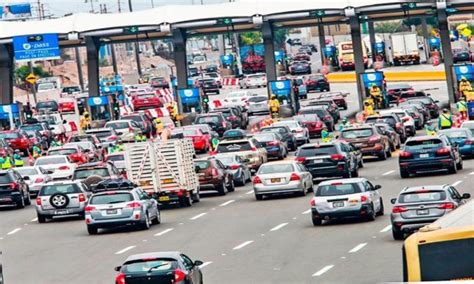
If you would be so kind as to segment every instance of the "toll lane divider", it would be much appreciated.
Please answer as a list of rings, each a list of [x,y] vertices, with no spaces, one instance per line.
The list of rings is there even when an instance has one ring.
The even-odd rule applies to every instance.
[[[386,81],[390,82],[405,81],[446,81],[446,75],[444,71],[389,71],[384,71]],[[328,73],[327,77],[330,83],[351,83],[356,81],[356,77],[355,72],[345,72],[341,73]]]

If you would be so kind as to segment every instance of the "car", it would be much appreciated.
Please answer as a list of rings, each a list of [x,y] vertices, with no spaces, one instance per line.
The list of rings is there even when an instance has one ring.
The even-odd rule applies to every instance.
[[[36,116],[36,119],[41,122],[45,122],[49,124],[49,128],[52,132],[53,136],[63,136],[66,134],[66,130],[64,125],[67,124],[67,121],[63,119],[62,115],[58,112],[54,113],[51,113],[39,115]]]
[[[172,135],[176,135],[178,133],[182,134],[183,138],[188,138],[192,140],[194,149],[198,153],[207,153],[211,148],[211,142],[209,138],[209,136],[204,135],[199,129],[195,128],[176,128],[172,130]]]
[[[268,103],[268,97],[266,96],[253,96],[255,97],[250,97],[248,100],[248,108],[247,112],[248,116],[265,115],[269,115],[270,113]]]
[[[234,110],[234,111],[241,119],[243,124],[243,128],[246,129],[248,127],[249,121],[249,117],[247,111],[247,106],[238,105],[230,106],[230,108]]]
[[[330,132],[335,130],[335,121],[333,117],[329,111],[327,110],[327,106],[322,105],[324,106],[319,105],[321,106],[309,106],[303,107],[299,110],[298,115],[315,114],[322,120]]]
[[[318,52],[318,50],[315,44],[314,44],[308,43],[310,44],[303,44],[302,47],[303,47],[310,50],[312,52]]]
[[[225,195],[229,192],[233,192],[235,189],[233,175],[229,168],[226,166],[219,160],[213,157],[210,157],[202,159],[196,159],[194,162],[199,180],[200,192],[209,191],[215,191],[219,193],[219,195]]]
[[[348,108],[347,102],[346,99],[347,93],[339,92],[329,92],[325,93],[321,93],[317,96],[317,100],[318,99],[332,100],[336,106],[340,109],[347,110]]]
[[[467,129],[469,129],[474,136],[474,121],[465,121],[462,123],[460,128]]]
[[[399,134],[389,125],[385,123],[375,123],[374,126],[378,129],[381,134],[386,136],[389,140],[391,152],[395,151],[401,147],[401,142]]]
[[[188,76],[190,77],[194,77],[199,76],[199,71],[197,67],[188,67]]]
[[[123,120],[131,120],[137,124],[140,128],[143,134],[147,136],[149,138],[155,134],[156,132],[156,127],[153,121],[153,118],[148,115],[145,113],[133,113],[131,114],[121,116],[122,121]]]
[[[62,98],[67,97],[73,97],[73,98],[77,95],[81,94],[82,92],[80,86],[66,86],[62,88],[61,92],[61,96]]]
[[[301,39],[297,38],[291,38],[287,40],[287,43],[293,46],[296,45],[302,45],[302,43]]]
[[[313,74],[308,77],[305,83],[307,91],[309,92],[313,91],[326,92],[330,91],[330,87],[329,82],[325,76],[321,74]]]
[[[115,153],[111,153],[106,156],[104,160],[105,162],[109,162],[113,164],[122,174],[122,176],[126,175],[126,170],[125,153],[123,152],[117,152]]]
[[[217,138],[220,136],[207,124],[194,124],[192,125],[188,125],[183,127],[183,129],[199,129],[202,133],[205,137],[206,136],[209,141],[213,140],[211,139],[213,138]]]
[[[40,147],[40,148],[47,149],[49,146],[47,139],[47,138],[42,135],[41,134],[39,131],[32,130],[28,130],[24,132],[26,133],[28,138],[34,146],[35,145],[36,145]]]
[[[148,83],[149,83],[152,88],[159,89],[167,89],[171,86],[169,86],[169,82],[163,77],[153,77],[151,78],[150,78]]]
[[[52,179],[48,171],[41,167],[31,166],[24,167],[18,167],[14,170],[21,175],[27,184],[29,188],[30,196],[35,198],[36,196],[43,185],[51,181]]]
[[[296,151],[297,147],[297,141],[295,135],[293,134],[288,126],[268,126],[260,129],[260,133],[265,133],[270,132],[278,134],[281,136],[281,141],[285,143],[286,143],[287,149],[291,150],[292,151]]]
[[[423,118],[423,119],[425,123],[429,121],[431,117],[428,109],[424,103],[420,101],[412,100],[406,100],[404,101],[399,103],[398,106],[398,107],[403,108],[413,107],[417,109],[420,114],[422,114]]]
[[[267,156],[270,160],[270,158],[274,158],[282,160],[288,155],[288,151],[286,143],[284,142],[282,138],[278,133],[268,132],[263,132],[261,133],[257,133],[253,135],[253,138],[257,140],[262,146],[264,146],[267,152]]]
[[[58,110],[60,113],[75,113],[76,109],[76,100],[73,96],[72,98],[59,98],[58,101],[59,105]]]
[[[219,154],[214,157],[221,162],[232,174],[235,185],[240,186],[245,186],[246,182],[251,181],[251,171],[247,164],[245,160],[240,157],[241,156],[230,154],[231,155],[223,154]]]
[[[307,45],[302,45],[298,50],[298,52],[304,52],[309,55],[311,56],[313,51],[311,47]]]
[[[212,154],[227,154],[231,153],[235,155],[238,155],[247,162],[248,165],[251,170],[256,171],[263,163],[267,162],[268,157],[266,149],[254,138],[246,138],[248,139],[234,140],[227,141],[229,140],[220,141],[217,146],[215,152]]]
[[[205,72],[208,73],[216,73],[218,74],[219,69],[218,65],[214,64],[210,64],[205,67]]]
[[[81,164],[89,162],[89,158],[85,151],[81,146],[77,145],[63,145],[65,146],[53,147],[49,149],[47,154],[50,156],[55,155],[64,155],[68,156],[70,160],[74,163]]]
[[[307,61],[293,61],[289,67],[290,74],[292,75],[311,74],[312,72],[311,67],[311,63]]]
[[[4,139],[0,139],[0,156],[13,156],[14,152],[14,151],[11,147]]]
[[[204,263],[198,260],[193,261],[187,256],[179,252],[153,252],[151,253],[146,253],[133,255],[129,256],[121,266],[115,267],[115,271],[119,272],[115,279],[115,284],[120,284],[142,282],[142,279],[148,279],[144,281],[150,281],[154,283],[168,283],[185,284],[189,283],[198,284],[203,284],[203,276],[199,267]]]
[[[299,148],[295,155],[296,156],[295,160],[305,166],[313,176],[313,179],[320,178],[324,178],[341,177],[345,178],[358,177],[358,172],[359,166],[357,157],[348,143],[341,141],[334,141],[327,143],[305,144]]]
[[[275,122],[271,125],[274,126],[287,126],[293,134],[295,137],[297,144],[298,145],[302,145],[310,142],[310,138],[309,131],[303,124],[296,120],[283,120],[281,121]]]
[[[102,161],[105,154],[105,149],[101,149],[101,145],[100,143],[96,144],[89,141],[82,141],[80,142],[70,142],[63,145],[63,147],[78,146],[84,149],[84,153],[87,155],[88,161],[89,162],[95,162]]]
[[[242,117],[236,109],[229,107],[224,107],[222,108],[216,108],[209,112],[209,114],[216,113],[221,113],[224,117],[225,120],[230,124],[231,124],[232,129],[241,128],[245,128],[245,122]]]
[[[470,198],[470,194],[466,193],[462,195],[451,185],[443,184],[445,185],[423,185],[403,188],[398,197],[390,200],[393,205],[391,216],[392,232],[394,240],[400,240],[404,239],[405,235],[414,232],[423,227],[432,223],[441,217],[454,210],[465,203],[465,200]]]
[[[324,106],[326,110],[330,113],[336,123],[340,118],[340,113],[339,108],[334,102],[332,99],[315,99],[317,100],[312,100],[307,103],[307,107],[316,106]]]
[[[137,111],[147,109],[159,108],[163,107],[163,103],[158,95],[154,93],[145,93],[143,94],[137,94],[132,96],[131,100],[134,112],[135,111]]]
[[[20,126],[19,129],[25,131],[38,131],[43,136],[47,139],[48,145],[52,142],[53,137],[53,133],[51,129],[51,128],[47,122],[40,122],[36,121],[35,123],[27,123]]]
[[[26,182],[19,173],[13,170],[9,169],[10,170],[0,170],[0,205],[5,205],[14,206],[19,209],[23,208],[27,205],[31,204],[28,184]]]
[[[391,150],[389,138],[385,135],[376,127],[372,125],[366,125],[360,126],[346,128],[341,131],[340,136],[340,140],[342,140],[352,144],[361,151],[364,156],[375,156],[382,160],[386,160],[388,156],[391,157]]]
[[[238,106],[245,107],[245,108],[249,106],[249,100],[256,95],[254,95],[248,91],[243,90],[245,91],[234,91],[227,93],[221,102],[221,103],[223,107],[229,107]]]
[[[406,141],[405,145],[399,155],[399,165],[401,178],[407,178],[412,174],[427,172],[431,173],[437,171],[447,171],[452,174],[454,174],[463,168],[463,162],[457,145],[451,143],[447,137],[443,135],[437,136],[419,136],[410,138]]]
[[[379,191],[381,185],[375,185],[365,178],[351,178],[347,179],[339,179],[320,182],[315,190],[315,194],[311,200],[311,218],[314,226],[319,226],[323,224],[323,221],[330,221],[335,219],[356,218],[368,221],[374,221],[377,216],[384,215],[384,207],[383,200]]]
[[[296,61],[304,61],[309,62],[311,61],[311,57],[305,52],[298,52],[293,56],[293,60]]]
[[[197,55],[199,56],[194,56],[193,60],[193,64],[201,64],[206,62],[209,60],[207,60],[205,55]]]
[[[86,180],[90,177],[93,176],[99,177],[104,180],[107,179],[118,179],[122,177],[120,172],[115,166],[112,162],[93,162],[80,165],[75,169],[73,175],[72,180],[84,182]],[[96,184],[88,185],[89,187],[93,188]]]
[[[400,108],[404,110],[413,118],[416,130],[422,130],[425,124],[425,121],[424,116],[418,109],[415,105],[407,105],[400,107]]]
[[[49,219],[53,219],[58,217],[62,218],[64,217],[77,216],[84,219],[84,212],[88,199],[89,194],[85,185],[79,182],[67,181],[62,182],[56,182],[44,184],[41,188],[36,198],[36,210],[38,223],[44,223]]]
[[[321,137],[321,132],[325,124],[323,123],[317,114],[301,114],[303,115],[298,115],[293,117],[293,119],[299,122],[304,126],[306,127],[309,133],[309,137]]]
[[[471,53],[468,48],[454,48],[452,49],[453,55],[453,61],[455,64],[459,62],[470,62],[472,59]]]
[[[222,140],[237,140],[244,139],[248,137],[248,135],[246,131],[241,129],[233,129],[225,131],[222,137]]]
[[[385,123],[389,125],[399,134],[401,142],[404,143],[408,137],[406,130],[400,118],[395,114],[391,113],[392,114],[379,115],[375,115],[367,117],[365,121],[366,124]]]
[[[17,149],[24,153],[25,157],[31,151],[33,147],[33,143],[32,142],[28,137],[28,136],[24,131],[20,130],[7,130],[5,131],[0,131],[0,139],[2,139],[9,144],[9,145],[13,150],[17,150]]]
[[[86,134],[96,137],[99,141],[96,145],[101,145],[103,149],[105,149],[109,147],[113,147],[117,142],[119,138],[119,137],[115,130],[110,128],[96,128],[92,129],[89,129],[85,131],[85,135]]]
[[[95,235],[103,228],[115,228],[119,227],[130,226],[142,229],[149,229],[152,224],[161,224],[161,216],[157,201],[149,196],[147,193],[130,181],[122,179],[109,179],[98,183],[85,209],[85,217],[87,230],[90,235]]]
[[[459,148],[459,151],[462,156],[469,157],[474,157],[474,136],[469,129],[461,128],[453,128],[451,129],[440,130],[438,134],[445,135],[449,139],[452,144],[456,144]]]
[[[414,91],[414,90],[413,86],[407,83],[392,83],[387,85],[387,96],[390,102],[397,102],[399,99],[401,93],[409,91]]]
[[[396,109],[392,108],[392,109],[385,110],[381,110],[379,111],[379,115],[383,116],[383,115],[392,113],[395,114],[399,117],[403,124],[405,128],[405,130],[408,136],[415,136],[416,134],[416,128],[415,121],[411,115],[409,114],[407,110],[403,109]]]
[[[440,117],[439,116],[440,107],[436,104],[440,102],[430,97],[425,96],[427,97],[416,97],[408,98],[405,100],[410,101],[419,101],[423,103],[428,110],[430,115],[430,117],[431,119]]]
[[[41,101],[36,104],[36,109],[38,113],[59,112],[59,106],[58,102],[54,101],[50,100],[52,101]]]
[[[127,142],[134,142],[135,140],[135,136],[140,133],[142,133],[142,129],[141,129],[139,124],[132,120],[128,120],[125,119],[121,120],[116,120],[107,122],[104,127],[114,129],[117,133],[122,141]]]
[[[313,190],[313,180],[312,176],[304,166],[293,161],[276,161],[274,162],[269,162],[262,165],[256,174],[253,180],[253,188],[256,200],[263,200],[264,196],[269,195],[285,194],[290,193],[295,193],[301,196],[305,196],[306,193]]]
[[[228,123],[226,119],[224,117],[222,113],[218,112],[217,113],[199,114],[195,117],[194,124],[205,124],[209,125],[212,130],[216,132],[219,136],[223,135],[225,131],[231,129],[231,123]]]
[[[201,88],[204,94],[214,93],[215,94],[220,94],[220,88],[218,83],[216,79],[212,78],[204,78],[196,80],[195,85],[196,87]]]
[[[217,74],[217,71],[212,72],[210,71],[206,71],[206,74],[205,72],[204,77],[212,78],[215,79],[220,89],[221,87],[222,89],[222,78],[218,72]]]
[[[77,166],[67,155],[51,155],[37,158],[33,166],[39,166],[46,170],[51,172],[50,175],[53,180],[70,179],[72,178],[74,171]]]

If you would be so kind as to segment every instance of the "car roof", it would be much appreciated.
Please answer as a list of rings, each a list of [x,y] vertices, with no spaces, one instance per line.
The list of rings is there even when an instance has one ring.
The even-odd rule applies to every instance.
[[[50,155],[46,156],[38,157],[37,160],[42,159],[57,158],[65,158],[67,161],[67,157],[69,156],[65,155]]]
[[[219,144],[230,144],[242,142],[249,142],[249,139],[235,139],[231,140],[225,140],[219,141]]]
[[[109,128],[92,128],[94,129],[90,129],[86,130],[86,134],[93,135],[93,133],[97,132],[108,131],[113,131],[113,129]]]
[[[318,186],[330,185],[336,183],[348,184],[351,183],[359,183],[363,182],[367,180],[366,178],[346,178],[344,179],[336,179],[328,180],[320,182]]]
[[[307,148],[317,148],[323,146],[330,146],[342,143],[341,141],[334,141],[330,142],[318,143],[305,144],[301,146],[300,145],[300,149]]]
[[[407,142],[410,141],[419,141],[435,139],[440,139],[440,137],[438,136],[434,136],[422,135],[424,136],[420,136],[412,137],[408,138]]]
[[[272,165],[287,164],[296,164],[296,161],[292,160],[283,160],[281,161],[272,161],[262,164],[262,166]]]
[[[105,167],[109,165],[107,162],[92,162],[88,163],[85,163],[80,165],[76,168],[77,170],[87,168],[100,168]]]
[[[109,121],[105,124],[107,125],[108,124],[116,123],[125,122],[129,123],[127,122],[132,122],[133,120],[122,119],[120,120],[115,120]]]
[[[409,187],[404,188],[401,193],[406,193],[415,192],[421,190],[440,190],[444,189],[447,185],[445,184],[443,185],[425,185]]]
[[[162,258],[166,258],[179,259],[181,253],[176,251],[171,251],[169,252],[153,252],[138,254],[132,255],[128,257],[127,258],[124,263],[130,262],[131,261],[145,259]]]

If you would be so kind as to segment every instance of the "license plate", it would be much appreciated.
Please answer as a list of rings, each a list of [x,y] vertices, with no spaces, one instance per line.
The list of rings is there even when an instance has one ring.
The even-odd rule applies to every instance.
[[[429,154],[420,154],[420,158],[429,158]]]
[[[315,164],[318,164],[323,163],[323,160],[319,159],[320,160],[313,160],[314,165]]]
[[[105,211],[107,212],[106,213],[109,215],[113,214],[117,214],[117,209],[109,209]]]
[[[159,199],[159,201],[169,201],[170,199],[170,197],[168,196],[160,196]]]
[[[173,183],[174,179],[163,179],[163,183],[166,184]]]
[[[335,208],[344,207],[344,202],[342,201],[336,201],[338,202],[333,202],[333,207]]]
[[[13,200],[10,198],[0,198],[0,201],[7,202],[9,202]]]
[[[422,210],[417,210],[417,215],[427,215],[429,214],[429,210],[428,209],[424,209]]]
[[[68,210],[56,210],[55,213],[57,215],[63,215],[68,214]]]
[[[277,183],[281,182],[281,178],[272,178],[271,181],[273,183]]]

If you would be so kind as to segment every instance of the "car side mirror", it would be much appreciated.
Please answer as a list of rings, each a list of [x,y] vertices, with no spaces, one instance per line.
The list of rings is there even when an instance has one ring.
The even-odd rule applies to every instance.
[[[118,272],[121,270],[121,266],[117,266],[113,269]]]
[[[63,120],[63,124],[67,124],[67,120]]]
[[[390,200],[391,204],[395,204],[396,202],[396,198],[393,198]]]
[[[195,166],[195,172],[197,172],[201,169],[200,168],[199,166]]]
[[[374,188],[376,190],[380,189],[383,187],[380,185],[375,185]]]
[[[194,265],[196,266],[200,266],[204,263],[203,262],[199,260],[195,260],[197,261],[194,261]]]
[[[47,174],[53,174],[55,172],[51,170],[49,170],[48,169]]]
[[[470,199],[471,195],[469,193],[465,193],[462,195],[462,199]]]
[[[439,103],[439,100],[436,100],[433,102],[438,103]]]
[[[25,176],[24,175],[23,180],[28,181],[26,180],[30,180],[30,177],[29,176]]]

